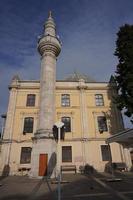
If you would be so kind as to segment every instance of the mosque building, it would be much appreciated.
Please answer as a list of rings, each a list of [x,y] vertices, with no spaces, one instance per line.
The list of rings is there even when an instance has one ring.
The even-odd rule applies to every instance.
[[[108,145],[105,140],[112,135],[120,131],[124,130],[123,122],[121,114],[113,102],[113,97],[117,94],[116,91],[115,83],[112,78],[109,82],[96,82],[86,75],[75,72],[64,80],[56,80],[56,61],[61,49],[61,43],[56,34],[56,25],[50,11],[44,26],[44,33],[38,42],[38,50],[41,56],[41,73],[40,80],[21,80],[18,75],[14,76],[9,87],[10,94],[9,99],[9,103],[7,112],[0,153],[0,173],[2,174],[4,170],[8,169],[10,175],[22,175],[27,174],[31,177],[41,177],[47,175],[56,176],[57,170],[58,144],[53,135],[53,128],[56,122],[64,122],[64,140],[60,141],[61,148],[60,149],[61,158],[60,165],[63,166],[75,166],[78,173],[80,170],[81,166],[90,165],[96,170],[100,172],[104,171],[108,162],[112,159],[113,162],[122,162],[126,163],[128,169],[131,167],[130,151],[124,149],[122,145],[117,143],[112,143]]]

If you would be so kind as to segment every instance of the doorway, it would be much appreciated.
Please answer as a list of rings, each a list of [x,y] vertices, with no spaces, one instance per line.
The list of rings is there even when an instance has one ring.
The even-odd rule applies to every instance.
[[[48,158],[48,154],[40,154],[39,157],[39,176],[46,176],[47,174],[47,164]]]

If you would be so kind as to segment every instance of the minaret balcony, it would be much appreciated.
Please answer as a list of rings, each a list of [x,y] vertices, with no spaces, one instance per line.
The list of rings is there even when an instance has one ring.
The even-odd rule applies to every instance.
[[[49,35],[44,35],[46,36],[41,36],[43,37],[39,40],[38,45],[38,50],[41,55],[42,55],[46,52],[51,52],[57,57],[59,54],[61,50],[61,43],[57,37]]]

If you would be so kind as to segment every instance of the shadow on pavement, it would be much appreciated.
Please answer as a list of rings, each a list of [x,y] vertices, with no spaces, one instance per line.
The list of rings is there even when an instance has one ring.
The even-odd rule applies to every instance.
[[[116,200],[123,199],[116,193],[116,189],[109,190],[108,188],[104,187],[97,182],[96,182],[94,178],[99,178],[97,179],[101,180],[106,177],[104,174],[98,173],[95,169],[92,173],[92,168],[89,167],[91,166],[87,166],[86,171],[84,174],[63,174],[63,180],[67,180],[68,182],[69,183],[62,184],[61,187],[61,199],[64,200],[81,200],[79,199],[88,200],[109,200],[118,199]],[[58,196],[57,189],[57,185],[55,185],[51,184],[51,180],[47,177],[43,177],[40,181],[35,181],[27,178],[25,182],[24,181],[23,177],[21,177],[23,181],[19,182],[20,186],[18,192],[18,194],[10,195],[5,196],[7,197],[0,198],[2,200],[52,200],[56,200],[58,199],[57,194]],[[28,188],[27,193],[25,193],[25,188],[29,185],[30,185],[29,190]],[[20,191],[23,192],[23,194],[20,194]],[[6,179],[5,182],[7,181]],[[1,189],[0,192],[1,194]]]
[[[21,195],[17,194],[19,195],[11,195],[1,198],[0,199],[3,200],[28,200],[29,199],[27,195]]]

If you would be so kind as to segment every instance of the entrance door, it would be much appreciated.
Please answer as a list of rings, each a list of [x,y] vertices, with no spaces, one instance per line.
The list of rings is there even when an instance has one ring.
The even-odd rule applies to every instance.
[[[47,166],[48,154],[40,154],[39,159],[39,176],[46,176],[47,174]]]

